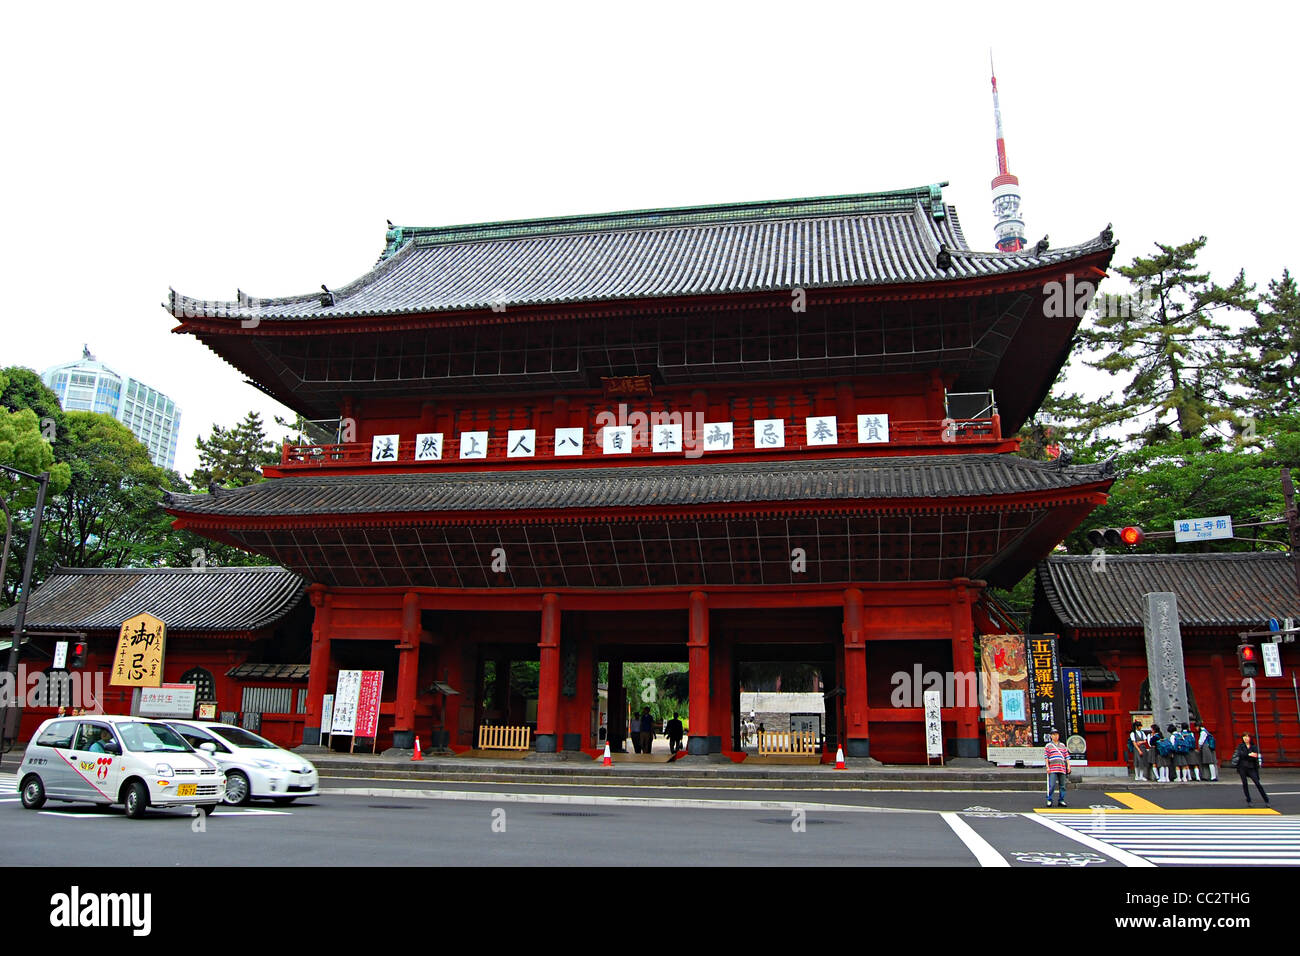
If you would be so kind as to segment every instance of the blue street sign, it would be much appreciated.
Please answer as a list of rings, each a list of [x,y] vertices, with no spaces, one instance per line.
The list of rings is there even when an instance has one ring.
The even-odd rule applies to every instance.
[[[1274,618],[1270,618],[1267,625],[1270,632],[1277,632],[1281,630],[1278,620]]]

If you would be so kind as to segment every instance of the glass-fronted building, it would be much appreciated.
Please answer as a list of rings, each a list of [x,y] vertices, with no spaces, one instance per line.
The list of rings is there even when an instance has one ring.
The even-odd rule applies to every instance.
[[[83,357],[78,361],[52,367],[42,374],[42,379],[56,394],[65,411],[91,411],[110,415],[124,423],[148,449],[152,461],[160,467],[173,468],[179,436],[180,410],[168,396],[136,379],[121,376],[96,359],[87,348],[83,348]]]

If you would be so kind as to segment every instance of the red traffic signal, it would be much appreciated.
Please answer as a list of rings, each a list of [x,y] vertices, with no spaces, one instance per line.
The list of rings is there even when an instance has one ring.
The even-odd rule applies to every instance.
[[[1095,528],[1088,531],[1086,537],[1089,544],[1094,548],[1127,546],[1133,547],[1142,543],[1146,539],[1143,530],[1137,526],[1126,526],[1122,528]]]
[[[1255,677],[1258,673],[1258,652],[1252,644],[1240,644],[1237,649],[1237,654],[1239,669],[1243,677]]]
[[[85,641],[79,641],[72,644],[69,667],[75,669],[80,669],[84,668],[88,646]]]

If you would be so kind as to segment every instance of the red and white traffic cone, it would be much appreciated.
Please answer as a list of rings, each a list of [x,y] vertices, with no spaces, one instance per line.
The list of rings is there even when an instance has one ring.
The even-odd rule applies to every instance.
[[[602,765],[606,767],[611,767],[613,764],[611,752],[609,744],[607,740],[604,750],[602,762]]]
[[[422,761],[423,759],[419,738],[417,735],[415,741],[414,752],[411,761]]]
[[[845,759],[843,748],[841,746],[837,748],[835,770],[842,770],[847,769]]]

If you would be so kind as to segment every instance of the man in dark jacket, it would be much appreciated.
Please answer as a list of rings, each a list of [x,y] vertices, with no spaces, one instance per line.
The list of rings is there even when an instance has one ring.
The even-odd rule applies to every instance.
[[[1269,799],[1261,784],[1259,775],[1260,755],[1249,733],[1243,733],[1242,740],[1236,750],[1233,761],[1237,768],[1242,784],[1247,805],[1252,803],[1248,785],[1248,779],[1253,779],[1254,783],[1266,806],[1269,804]]]
[[[680,749],[682,740],[684,733],[684,729],[678,713],[674,713],[673,718],[666,723],[665,732],[669,742],[670,753],[677,753]]]

